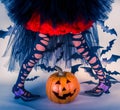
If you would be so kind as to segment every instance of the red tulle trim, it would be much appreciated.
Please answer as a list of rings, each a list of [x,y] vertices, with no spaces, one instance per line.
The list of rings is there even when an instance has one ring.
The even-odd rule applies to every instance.
[[[25,25],[26,29],[36,32],[39,32],[43,34],[49,34],[50,36],[57,35],[64,35],[68,33],[77,34],[84,31],[88,29],[92,26],[93,22],[91,21],[90,21],[87,23],[84,22],[84,20],[80,20],[76,22],[72,23],[74,24],[65,23],[57,24],[56,27],[53,27],[51,21],[47,21],[41,24],[40,23],[40,15],[36,13],[34,13],[31,18]]]

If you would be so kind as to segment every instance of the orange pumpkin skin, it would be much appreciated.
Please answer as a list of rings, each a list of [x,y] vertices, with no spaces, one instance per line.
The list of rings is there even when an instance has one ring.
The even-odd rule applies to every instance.
[[[64,75],[60,76],[58,72],[57,72],[53,74],[48,78],[46,85],[46,93],[49,99],[54,102],[62,104],[68,103],[74,100],[80,91],[80,85],[77,79],[72,73],[68,72],[64,72],[63,71]]]

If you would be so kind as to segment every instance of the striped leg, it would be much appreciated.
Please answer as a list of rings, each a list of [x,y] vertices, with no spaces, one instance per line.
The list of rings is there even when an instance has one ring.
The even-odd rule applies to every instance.
[[[102,91],[101,86],[100,84],[106,84],[106,76],[104,72],[100,61],[98,57],[93,53],[92,52],[89,48],[84,37],[80,34],[78,35],[74,35],[73,38],[73,44],[77,49],[78,53],[80,53],[84,59],[88,62],[97,75],[97,76],[99,80],[99,84],[95,90],[94,89],[95,94],[96,92],[100,93],[99,92],[101,93],[101,89]],[[97,88],[99,88],[100,86],[100,89]]]
[[[24,96],[25,96],[23,100],[27,100],[26,97],[27,95],[27,97],[32,95],[32,94],[24,89],[24,84],[27,77],[36,63],[37,63],[42,56],[44,52],[45,51],[49,41],[49,39],[46,35],[42,34],[39,34],[39,35],[36,39],[33,50],[32,51],[30,55],[26,58],[21,67],[17,81],[14,87],[13,88],[13,93],[15,93],[17,89],[18,88],[23,91],[22,98],[24,94]]]

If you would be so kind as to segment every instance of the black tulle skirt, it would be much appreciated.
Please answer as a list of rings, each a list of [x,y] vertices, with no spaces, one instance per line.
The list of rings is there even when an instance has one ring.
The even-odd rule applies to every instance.
[[[55,25],[59,23],[65,22],[72,23],[77,20],[82,19],[84,19],[86,23],[87,22],[90,20],[94,21],[102,19],[102,20],[108,18],[108,14],[111,10],[111,3],[114,1],[112,0],[2,0],[2,1],[5,5],[8,11],[8,15],[10,16],[11,20],[17,24],[25,24],[31,17],[34,12],[38,12],[41,16],[41,20],[40,20],[42,23],[47,21],[50,20],[51,20],[53,25]]]

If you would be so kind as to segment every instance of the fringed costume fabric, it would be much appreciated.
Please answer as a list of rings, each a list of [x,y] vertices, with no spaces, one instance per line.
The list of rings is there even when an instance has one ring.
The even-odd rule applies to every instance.
[[[44,63],[47,67],[50,63],[49,62],[53,59],[54,59],[53,64],[55,65],[62,57],[63,61],[65,61],[67,66],[70,67],[71,65],[72,55],[76,53],[76,49],[73,47],[72,40],[71,36],[82,33],[84,36],[89,46],[90,47],[94,46],[99,45],[99,41],[97,33],[96,22],[99,20],[105,20],[108,18],[108,14],[111,10],[111,5],[113,2],[113,0],[2,0],[2,3],[4,3],[8,11],[8,15],[15,24],[8,46],[12,45],[12,50],[9,67],[9,70],[14,70],[14,69],[16,62],[19,62],[20,66],[26,57],[31,51],[32,46],[33,47],[36,36],[40,33],[44,34],[50,37],[50,41],[44,54],[39,63]]]

